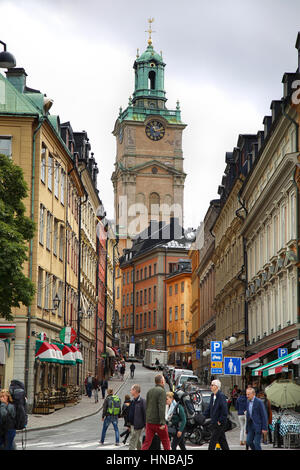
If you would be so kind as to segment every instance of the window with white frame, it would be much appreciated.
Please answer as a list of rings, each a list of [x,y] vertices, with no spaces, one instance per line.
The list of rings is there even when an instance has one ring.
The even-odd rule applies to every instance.
[[[42,301],[43,283],[43,271],[39,266],[38,271],[38,286],[37,299],[37,303],[38,307],[42,307]]]
[[[3,154],[9,157],[13,156],[12,155],[12,140],[11,136],[0,136],[0,154]]]
[[[64,204],[65,187],[65,172],[62,168],[61,170],[61,188],[60,201],[63,206]]]
[[[54,194],[57,199],[59,198],[59,180],[60,166],[58,162],[55,163],[54,178]]]
[[[46,173],[46,148],[43,144],[41,151],[41,180],[44,184],[45,183]]]
[[[44,245],[44,233],[45,215],[46,210],[45,208],[42,203],[41,205],[40,203],[40,212],[39,229],[39,240],[40,244]]]
[[[52,215],[48,210],[47,214],[47,218],[46,235],[46,248],[49,250],[51,250],[51,245],[52,227]]]
[[[48,159],[48,188],[51,192],[52,191],[52,187],[53,171],[53,165],[54,163],[53,158],[51,154],[49,154]]]

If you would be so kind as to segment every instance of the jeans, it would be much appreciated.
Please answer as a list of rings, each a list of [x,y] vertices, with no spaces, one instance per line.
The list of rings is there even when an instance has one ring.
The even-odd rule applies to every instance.
[[[185,443],[185,436],[184,431],[180,437],[177,436],[177,432],[176,434],[173,438],[172,442],[171,447],[172,450],[176,450],[178,445],[181,450],[186,450]]]
[[[118,421],[118,417],[112,416],[106,416],[104,420],[103,425],[101,439],[101,443],[104,443],[106,432],[110,424],[113,424],[114,429],[115,433],[116,443],[119,443],[119,436]]]
[[[5,435],[1,436],[0,437],[0,448],[3,444],[4,447],[3,450],[14,450],[13,447],[14,439],[16,434],[16,430],[12,429],[6,431]]]
[[[90,384],[88,383],[86,388],[87,390],[87,394],[90,399],[92,395],[92,384]]]
[[[99,402],[98,401],[98,389],[96,389],[98,388],[94,389],[94,393],[95,403]]]
[[[248,428],[247,441],[246,440],[247,445],[252,449],[250,450],[261,450],[261,431],[256,431],[256,430],[252,421],[253,420],[249,420],[248,424]]]

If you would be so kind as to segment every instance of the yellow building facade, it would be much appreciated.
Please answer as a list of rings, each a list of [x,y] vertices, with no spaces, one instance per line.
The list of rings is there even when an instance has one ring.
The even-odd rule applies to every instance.
[[[192,331],[191,294],[191,268],[189,260],[179,260],[176,270],[165,279],[166,304],[167,346],[168,350],[169,362],[180,365],[185,362],[188,363],[191,359],[192,351],[192,347],[190,339]]]

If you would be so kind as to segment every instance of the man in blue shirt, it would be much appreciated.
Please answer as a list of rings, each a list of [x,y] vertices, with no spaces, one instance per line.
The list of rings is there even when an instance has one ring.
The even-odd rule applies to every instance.
[[[247,407],[247,422],[246,426],[247,440],[247,445],[253,450],[261,450],[261,437],[262,433],[267,433],[268,424],[267,416],[263,402],[255,396],[255,391],[253,388],[249,387],[246,392],[247,400],[248,398]]]

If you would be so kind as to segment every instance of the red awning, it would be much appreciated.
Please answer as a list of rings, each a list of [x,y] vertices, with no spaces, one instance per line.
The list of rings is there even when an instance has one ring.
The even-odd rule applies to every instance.
[[[278,344],[277,345],[266,349],[255,354],[248,358],[243,360],[242,362],[242,366],[246,366],[252,363],[258,361],[256,360],[263,356],[264,356],[276,349],[291,341],[285,341],[285,342]]]

